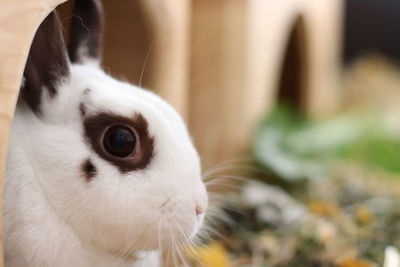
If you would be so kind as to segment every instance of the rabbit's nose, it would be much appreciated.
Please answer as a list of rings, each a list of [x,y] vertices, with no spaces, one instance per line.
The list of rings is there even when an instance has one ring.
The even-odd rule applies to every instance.
[[[198,216],[204,213],[204,209],[199,205],[196,205],[195,210],[196,215]]]

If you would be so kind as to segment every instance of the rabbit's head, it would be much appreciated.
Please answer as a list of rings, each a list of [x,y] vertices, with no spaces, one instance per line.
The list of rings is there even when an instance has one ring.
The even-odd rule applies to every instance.
[[[199,156],[193,146],[185,125],[181,118],[170,105],[154,94],[127,83],[113,79],[100,68],[101,27],[102,23],[99,3],[94,1],[76,1],[70,36],[69,53],[64,45],[60,21],[55,12],[51,13],[40,26],[34,39],[26,66],[17,110],[19,123],[25,130],[20,132],[19,140],[23,143],[36,179],[51,210],[87,243],[108,251],[148,250],[157,249],[172,242],[183,242],[194,237],[203,223],[203,219],[208,203],[207,193],[201,177]]]

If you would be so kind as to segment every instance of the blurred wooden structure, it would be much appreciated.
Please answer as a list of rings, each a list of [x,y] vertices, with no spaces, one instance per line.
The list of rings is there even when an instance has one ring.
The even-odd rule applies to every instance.
[[[194,0],[191,60],[191,80],[196,82],[191,87],[190,95],[189,122],[201,152],[205,155],[206,165],[211,165],[234,155],[243,154],[248,146],[250,136],[260,118],[268,112],[278,100],[285,101],[311,116],[325,116],[335,111],[338,105],[339,86],[342,4],[341,0],[294,0],[276,1],[254,0]]]
[[[186,119],[206,167],[223,160],[245,153],[257,121],[280,99],[288,102],[311,116],[321,116],[334,112],[338,105],[342,7],[342,0],[286,0],[282,1],[244,0],[120,0],[117,5],[111,1],[104,1],[106,19],[104,64],[106,69],[116,76],[156,91],[176,107]],[[24,67],[32,39],[38,26],[48,13],[64,0],[2,0],[0,14],[0,130],[0,179],[4,172],[8,135]]]
[[[311,116],[323,116],[333,113],[337,108],[340,94],[339,90],[342,14],[342,0],[294,0],[276,1],[254,0],[140,0],[133,5],[131,0],[122,0],[121,5],[116,6],[104,1],[106,14],[105,65],[111,72],[157,92],[175,106],[187,120],[196,145],[200,152],[205,168],[221,161],[248,153],[249,140],[257,122],[270,110],[277,101],[285,101]],[[129,7],[134,16],[121,16],[125,5]]]

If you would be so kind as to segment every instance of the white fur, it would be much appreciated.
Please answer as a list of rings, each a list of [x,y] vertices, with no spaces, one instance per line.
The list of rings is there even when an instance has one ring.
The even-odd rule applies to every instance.
[[[54,99],[47,98],[41,104],[42,117],[36,115],[23,105],[17,108],[12,129],[6,170],[4,223],[5,237],[5,258],[7,267],[110,267],[136,266],[133,260],[124,260],[116,255],[126,252],[126,256],[134,253],[141,258],[136,264],[146,266],[159,266],[159,256],[157,250],[171,242],[171,237],[179,243],[184,242],[186,237],[193,237],[202,225],[204,214],[196,217],[195,208],[197,204],[205,210],[208,204],[207,194],[201,176],[199,157],[193,146],[182,119],[168,104],[153,93],[113,79],[94,65],[71,65],[71,75],[59,84],[57,94]],[[140,114],[148,121],[150,134],[155,138],[155,155],[146,169],[123,174],[113,165],[98,156],[84,138],[83,126],[79,108],[81,101],[86,103],[88,116],[101,112],[108,112],[128,117]],[[81,164],[89,157],[97,169],[97,174],[89,184],[82,175]],[[86,89],[91,89],[89,94],[84,93]]]

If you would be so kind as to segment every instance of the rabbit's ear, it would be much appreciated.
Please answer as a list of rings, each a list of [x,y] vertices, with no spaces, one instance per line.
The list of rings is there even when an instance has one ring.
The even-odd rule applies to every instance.
[[[20,100],[24,101],[35,113],[40,113],[40,105],[44,98],[49,98],[54,97],[57,93],[57,86],[61,80],[69,76],[70,70],[70,66],[62,34],[62,25],[58,16],[53,10],[41,24],[38,29],[32,43],[24,72],[24,79],[21,87]]]
[[[71,62],[76,63],[81,63],[81,64],[93,61],[100,63],[101,59],[102,49],[103,18],[103,9],[100,0],[76,0],[74,2],[73,13],[70,31],[69,54]]]

